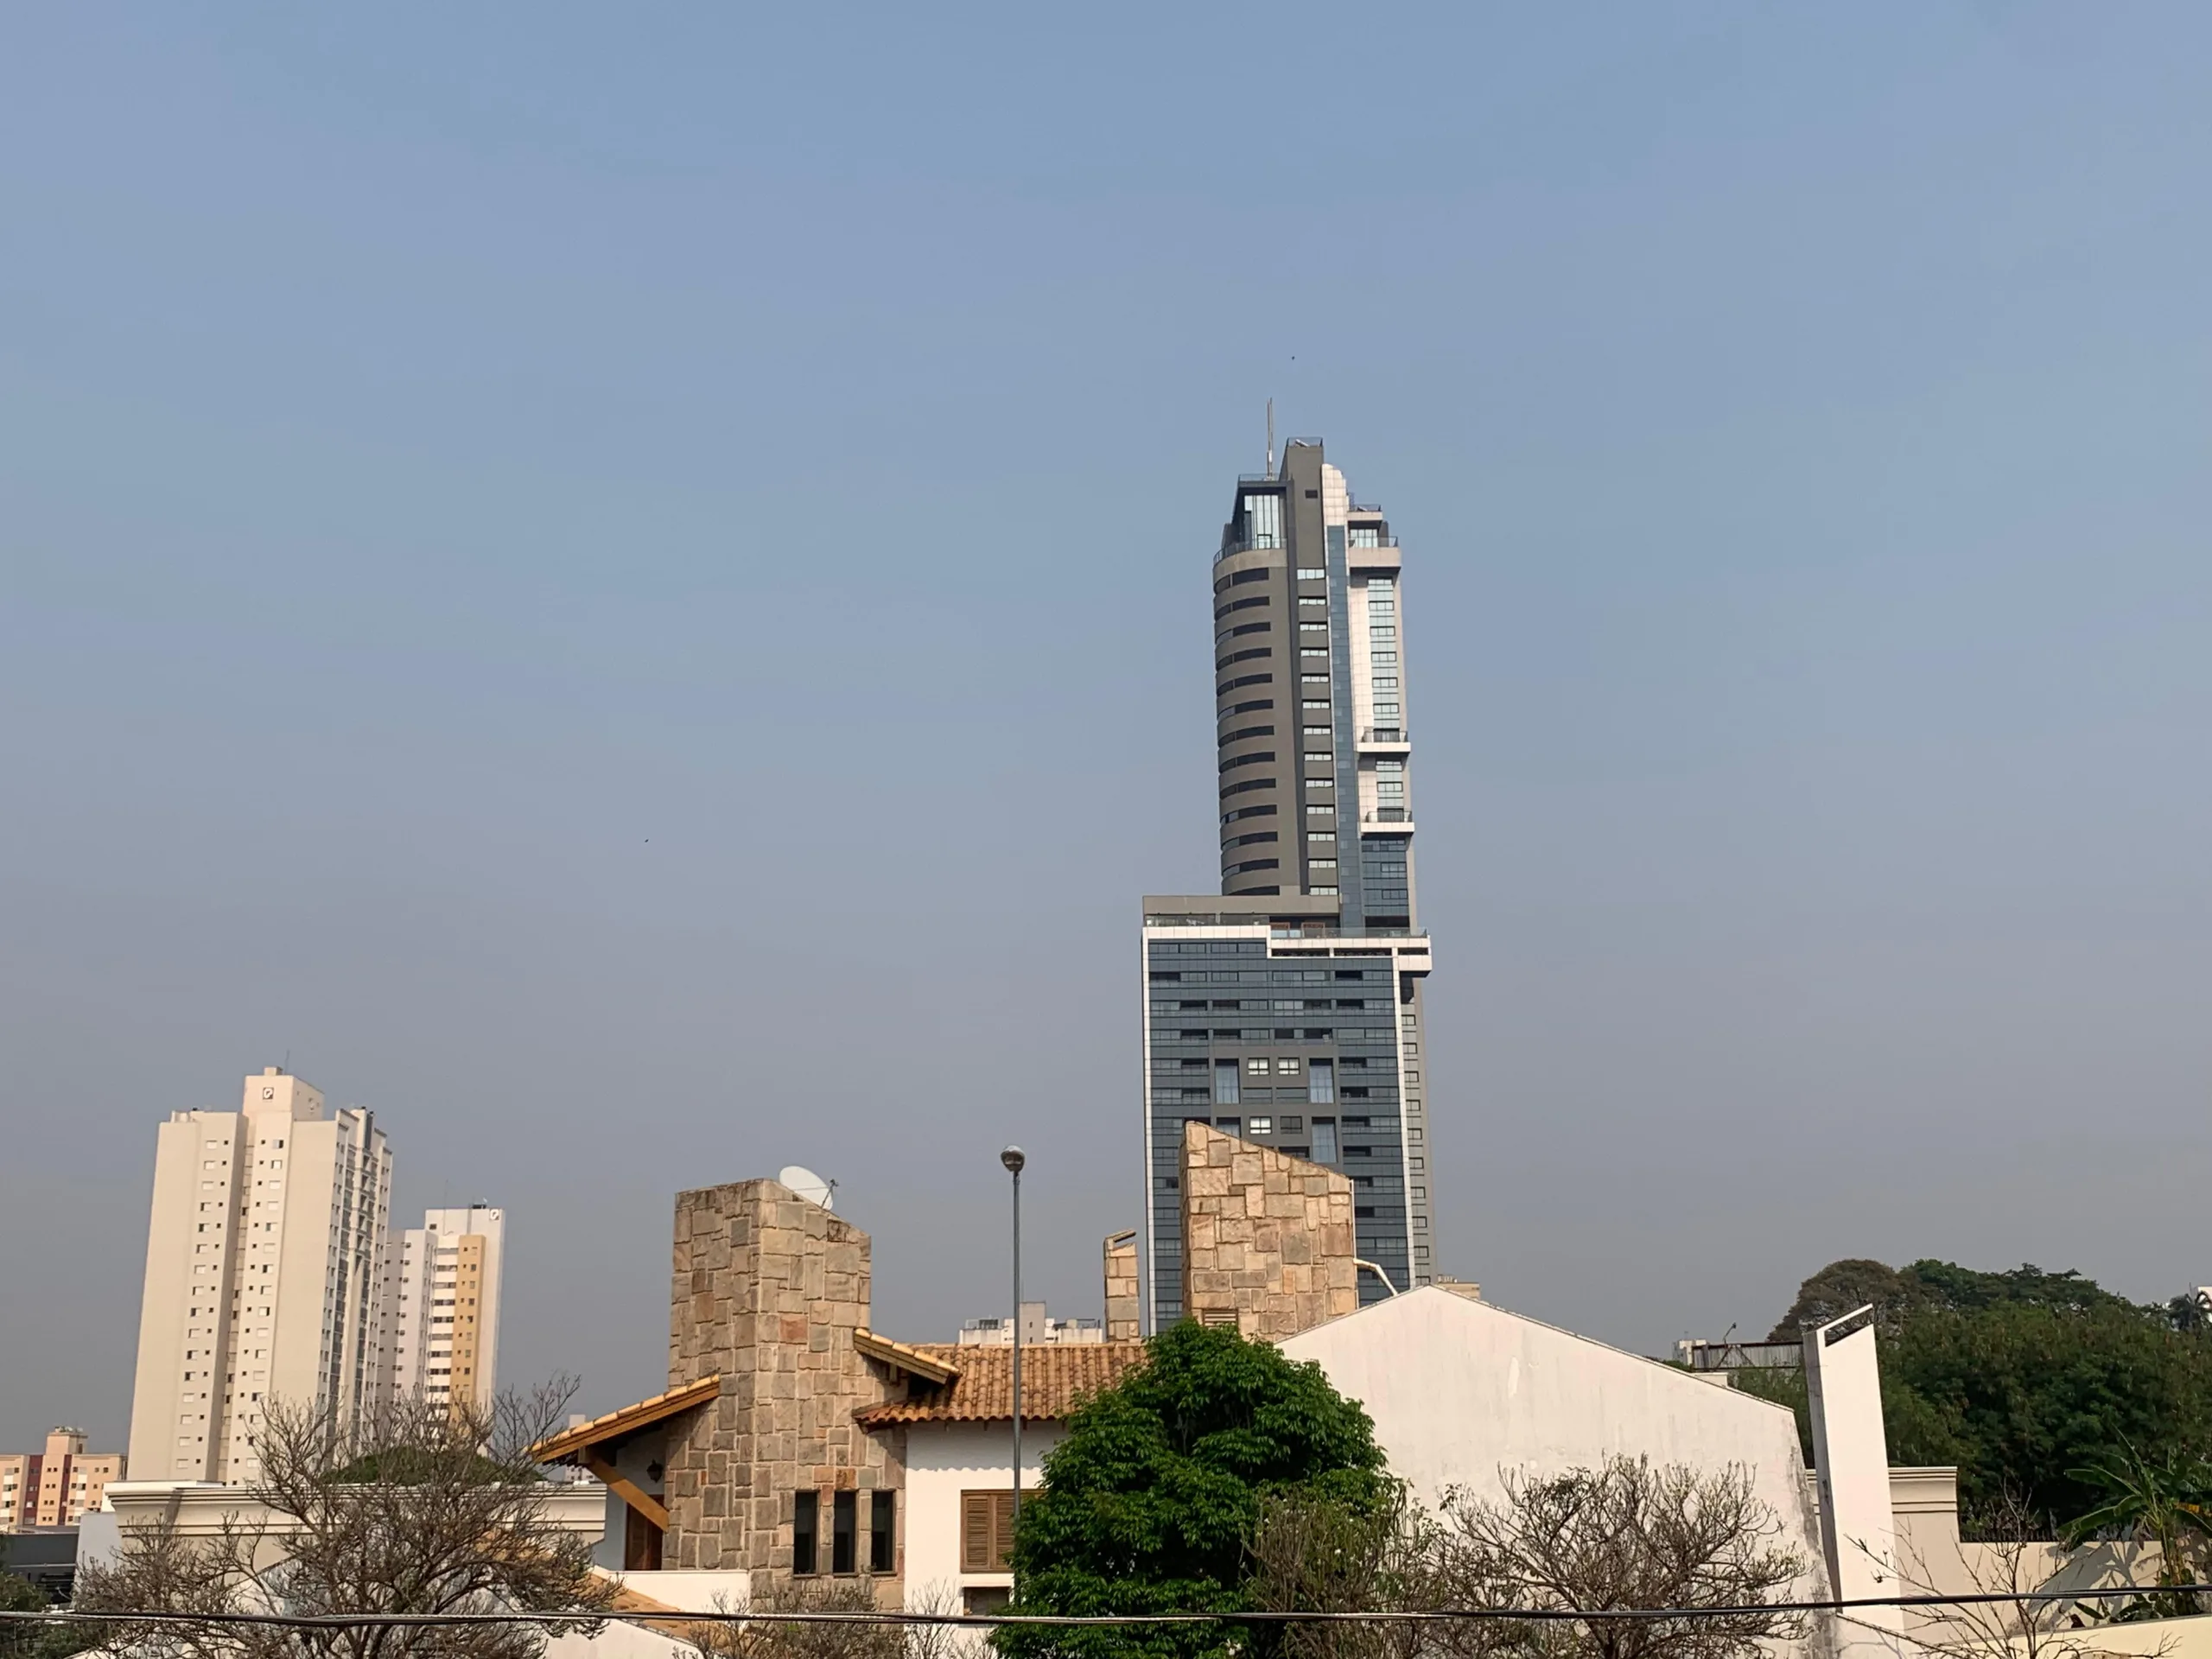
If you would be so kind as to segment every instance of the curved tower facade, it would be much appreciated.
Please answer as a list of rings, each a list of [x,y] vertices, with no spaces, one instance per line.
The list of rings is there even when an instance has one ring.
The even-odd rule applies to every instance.
[[[1416,913],[1401,551],[1380,507],[1357,503],[1319,441],[1292,439],[1267,474],[1239,478],[1211,571],[1218,777],[1221,895],[1145,899],[1147,1324],[1154,1330],[1181,1315],[1181,1200],[1178,1162],[1185,1124],[1197,1122],[1339,1170],[1355,1181],[1355,1228],[1364,1300],[1429,1281],[1433,1261],[1427,1104],[1422,1057],[1421,992],[1431,956]]]

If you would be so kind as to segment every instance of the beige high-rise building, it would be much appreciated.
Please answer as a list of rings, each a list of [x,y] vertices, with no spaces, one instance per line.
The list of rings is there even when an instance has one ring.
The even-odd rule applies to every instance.
[[[136,1479],[249,1481],[258,1472],[250,1440],[275,1399],[350,1416],[365,1408],[385,1367],[382,1286],[391,1161],[385,1139],[365,1109],[327,1109],[320,1090],[273,1066],[245,1080],[241,1110],[178,1112],[160,1127],[130,1443],[130,1466]]]
[[[86,1435],[81,1429],[65,1426],[49,1430],[42,1453],[0,1455],[0,1532],[76,1526],[86,1510],[98,1507],[110,1482],[122,1479],[125,1459],[118,1453],[88,1454]]]
[[[474,1205],[426,1211],[423,1227],[406,1230],[396,1242],[385,1300],[390,1316],[391,1363],[388,1387],[396,1396],[419,1395],[434,1403],[469,1402],[480,1409],[489,1408],[495,1394],[504,1222],[500,1209]]]

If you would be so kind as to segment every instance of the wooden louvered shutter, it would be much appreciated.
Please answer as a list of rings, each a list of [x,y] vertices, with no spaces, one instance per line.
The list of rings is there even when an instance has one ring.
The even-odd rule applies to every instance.
[[[964,1491],[962,1496],[962,1570],[971,1573],[1008,1571],[1013,1544],[1014,1501],[1011,1490]]]
[[[970,1491],[963,1493],[962,1506],[963,1571],[967,1572],[984,1572],[991,1570],[990,1556],[995,1530],[995,1508],[992,1493]]]

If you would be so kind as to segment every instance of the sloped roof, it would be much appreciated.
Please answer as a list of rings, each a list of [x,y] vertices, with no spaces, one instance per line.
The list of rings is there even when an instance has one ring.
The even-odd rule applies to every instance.
[[[987,1421],[1012,1420],[1012,1346],[936,1344],[912,1344],[910,1351],[957,1370],[957,1376],[946,1385],[917,1389],[912,1398],[860,1408],[854,1420],[866,1428],[929,1421]],[[1024,1421],[1065,1419],[1083,1399],[1114,1384],[1147,1359],[1146,1344],[1136,1340],[1099,1343],[1026,1344],[1021,1348]]]
[[[958,1377],[960,1368],[935,1357],[932,1353],[912,1344],[899,1343],[863,1327],[855,1330],[853,1339],[855,1349],[865,1356],[893,1367],[929,1384],[946,1384]]]
[[[587,1450],[623,1438],[640,1429],[707,1403],[720,1393],[721,1376],[715,1373],[561,1432],[532,1447],[532,1453],[540,1463],[552,1463],[572,1458]]]

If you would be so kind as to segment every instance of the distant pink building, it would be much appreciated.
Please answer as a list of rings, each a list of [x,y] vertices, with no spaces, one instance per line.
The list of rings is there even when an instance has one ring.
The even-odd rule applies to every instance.
[[[99,1507],[109,1483],[122,1479],[126,1461],[121,1453],[87,1454],[87,1437],[81,1429],[63,1426],[50,1430],[42,1453],[0,1454],[0,1533],[76,1525],[86,1510]]]

